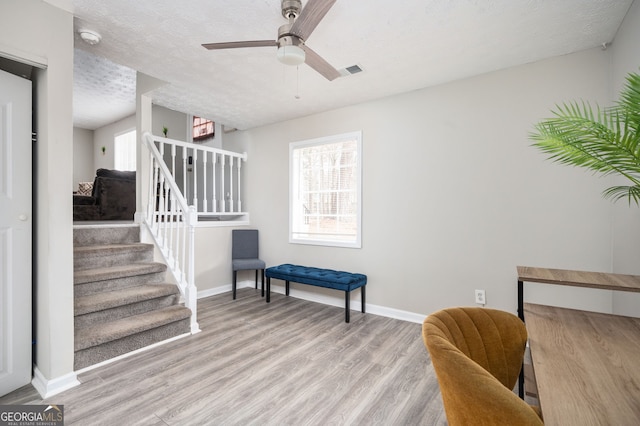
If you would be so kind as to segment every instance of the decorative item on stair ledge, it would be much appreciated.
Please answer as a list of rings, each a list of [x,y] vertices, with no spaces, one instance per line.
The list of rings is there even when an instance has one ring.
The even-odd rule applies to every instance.
[[[105,145],[104,147],[103,145],[101,148],[102,155],[105,155],[106,149]]]
[[[163,126],[162,131],[163,134],[166,139],[168,132],[168,128],[165,126]]]
[[[630,73],[616,105],[612,107],[603,109],[597,108],[595,113],[588,102],[574,102],[557,107],[554,118],[543,120],[535,126],[537,132],[530,135],[531,139],[535,141],[533,145],[551,156],[548,158],[560,163],[583,167],[605,175],[617,174],[631,181],[631,186],[612,186],[603,192],[604,197],[616,201],[623,198],[640,206],[640,74]]]

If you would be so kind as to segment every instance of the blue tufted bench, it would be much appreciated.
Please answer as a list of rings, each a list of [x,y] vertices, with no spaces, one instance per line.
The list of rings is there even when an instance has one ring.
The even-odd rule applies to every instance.
[[[266,283],[266,302],[270,303],[270,284],[271,278],[279,279],[285,281],[286,295],[289,295],[290,282],[294,282],[345,291],[345,322],[349,323],[350,319],[350,292],[355,289],[361,288],[361,311],[365,314],[365,290],[367,279],[366,275],[355,273],[288,264],[283,264],[265,269]]]

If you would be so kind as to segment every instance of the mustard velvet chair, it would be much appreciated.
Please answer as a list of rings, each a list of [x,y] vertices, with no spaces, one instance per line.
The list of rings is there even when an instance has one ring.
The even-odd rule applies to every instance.
[[[538,408],[532,407],[521,399],[512,391],[518,378],[522,365],[527,337],[526,329],[523,322],[516,316],[507,312],[484,308],[466,307],[444,309],[428,316],[423,323],[423,340],[429,352],[439,383],[449,426],[464,425],[543,425]]]

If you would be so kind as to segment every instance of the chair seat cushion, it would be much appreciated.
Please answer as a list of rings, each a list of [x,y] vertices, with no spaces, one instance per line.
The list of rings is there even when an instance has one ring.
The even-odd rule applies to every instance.
[[[232,259],[232,266],[234,271],[241,270],[265,269],[266,265],[265,262],[259,259]]]

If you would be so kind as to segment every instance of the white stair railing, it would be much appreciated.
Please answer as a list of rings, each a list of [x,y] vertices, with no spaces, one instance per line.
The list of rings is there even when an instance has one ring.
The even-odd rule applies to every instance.
[[[168,267],[175,279],[185,302],[185,306],[191,310],[191,333],[195,333],[200,331],[197,321],[197,289],[195,285],[194,254],[194,243],[195,225],[199,219],[195,207],[189,206],[164,161],[163,157],[156,147],[152,135],[146,132],[143,136],[143,142],[149,150],[150,156],[149,191],[146,209],[145,222]]]
[[[247,154],[234,152],[170,139],[156,136],[150,136],[166,164],[170,164],[169,173],[186,199],[191,201],[191,205],[195,207],[200,218],[207,217],[216,217],[222,220],[248,215],[242,210],[241,187],[241,168],[242,162],[247,160]]]

